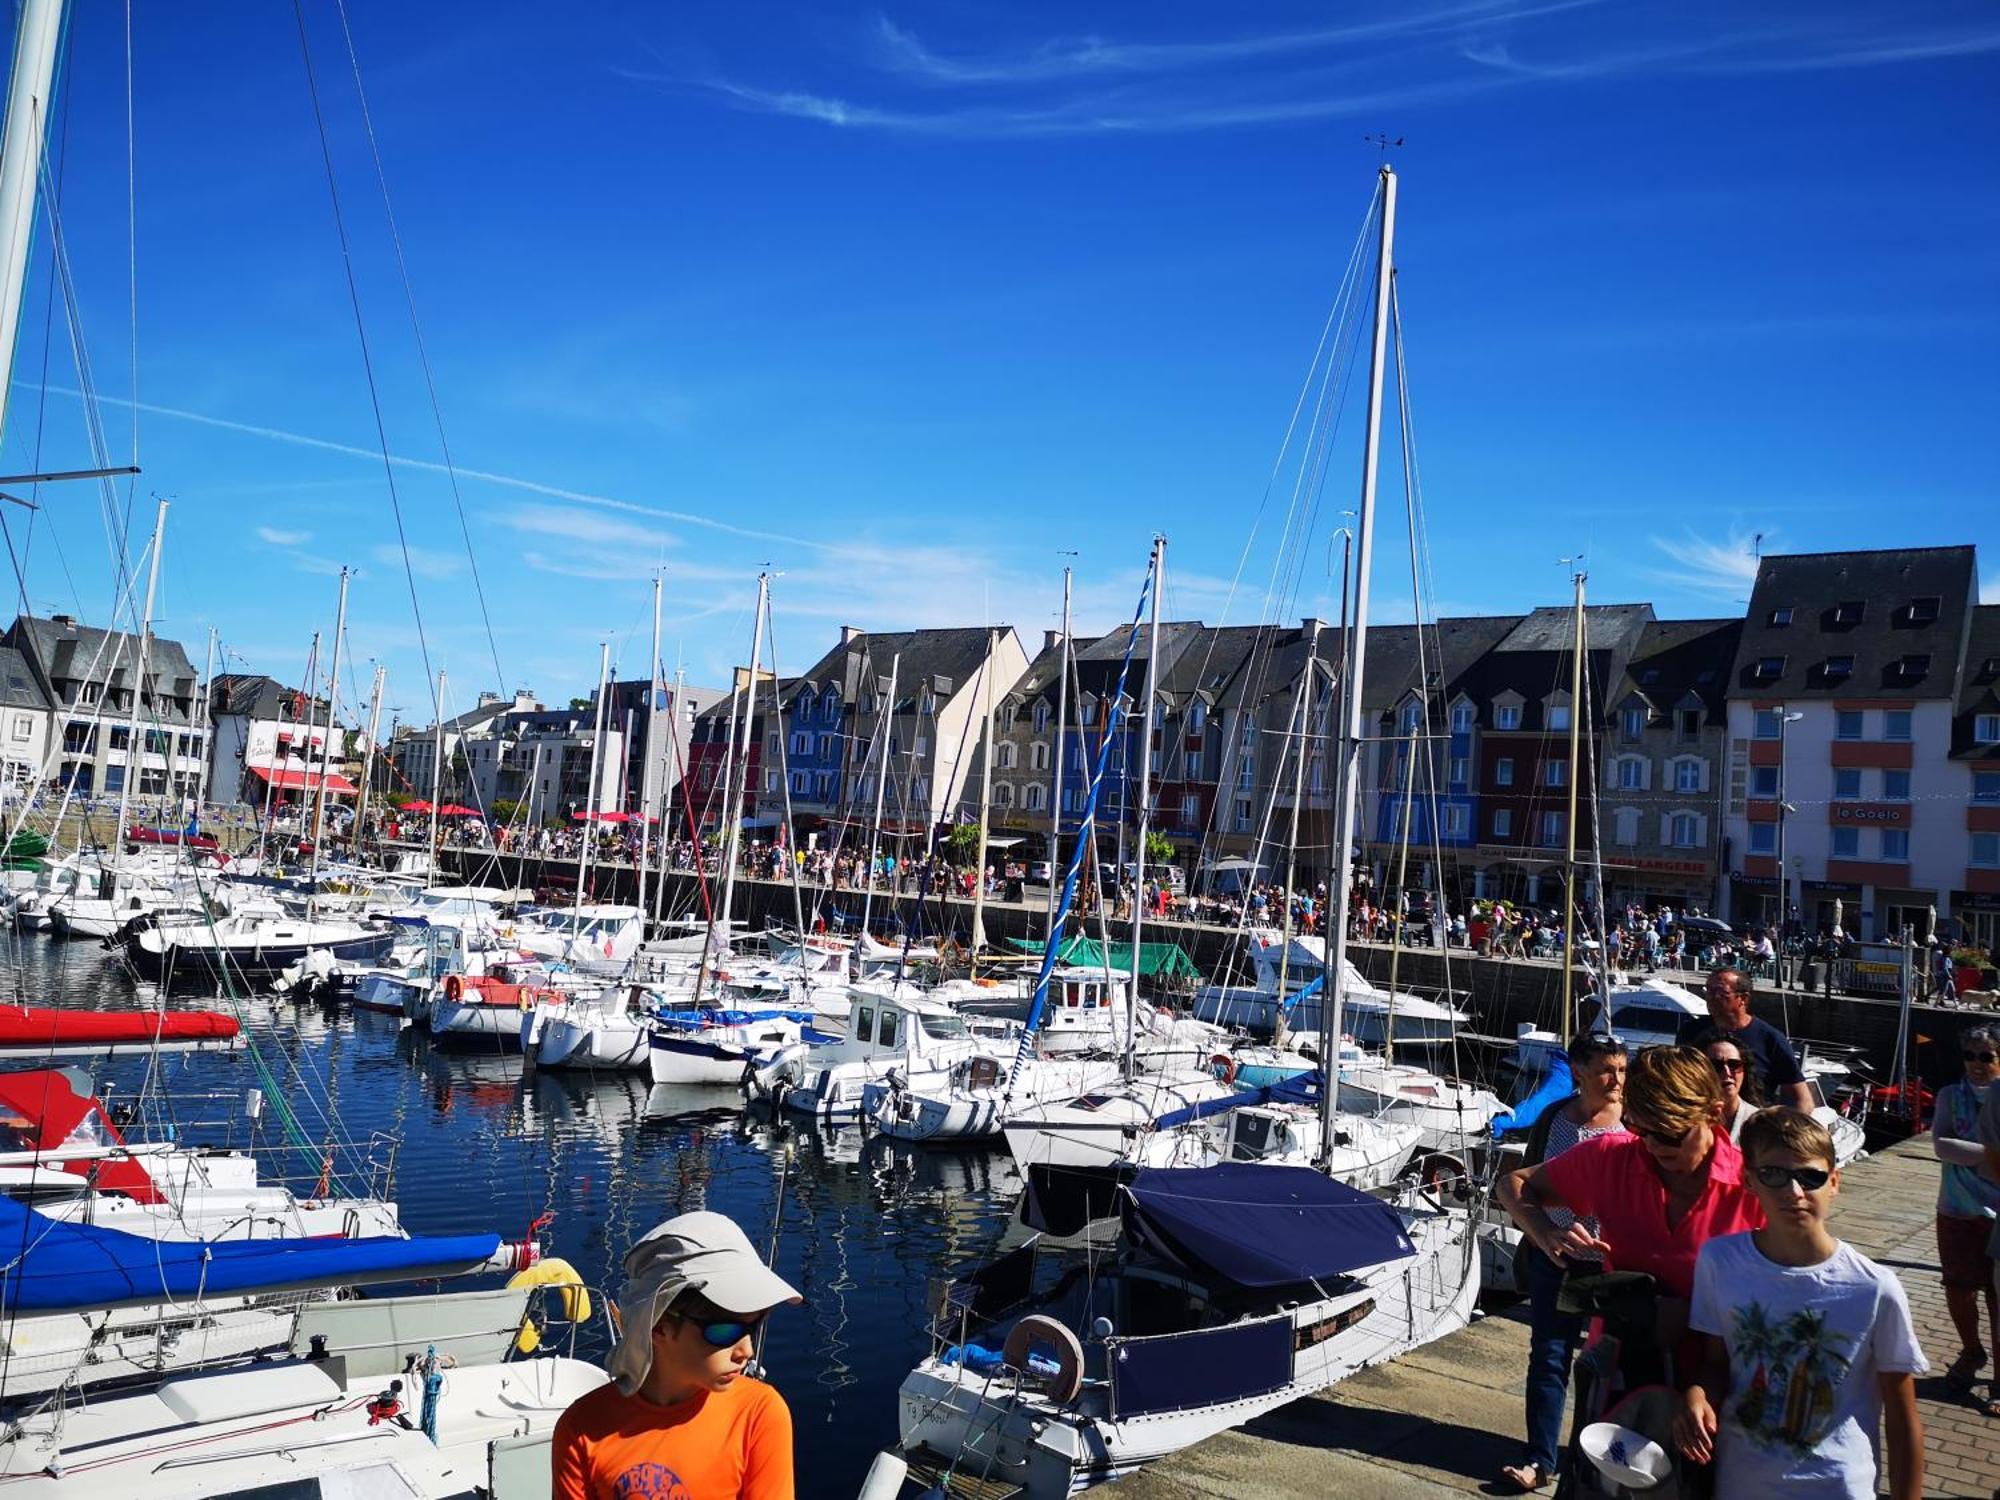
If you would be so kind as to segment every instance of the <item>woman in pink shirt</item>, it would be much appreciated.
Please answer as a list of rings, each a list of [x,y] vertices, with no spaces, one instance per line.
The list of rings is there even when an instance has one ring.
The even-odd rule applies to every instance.
[[[1659,1282],[1662,1343],[1684,1340],[1696,1258],[1708,1239],[1764,1226],[1763,1211],[1743,1179],[1742,1156],[1721,1126],[1723,1104],[1715,1072],[1703,1054],[1691,1048],[1655,1047],[1638,1053],[1629,1063],[1622,1120],[1628,1132],[1585,1141],[1556,1158],[1501,1178],[1499,1199],[1529,1239],[1558,1266],[1574,1258],[1599,1257],[1608,1269],[1647,1272]],[[1560,1231],[1545,1210],[1567,1209],[1578,1218]],[[1694,1364],[1677,1357],[1676,1368],[1693,1372]],[[1582,1221],[1596,1219],[1595,1235]]]

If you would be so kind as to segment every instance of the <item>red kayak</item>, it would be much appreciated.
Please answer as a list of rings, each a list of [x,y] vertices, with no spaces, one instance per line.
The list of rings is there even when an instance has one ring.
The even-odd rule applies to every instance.
[[[227,1043],[239,1035],[239,1023],[232,1017],[212,1011],[96,1011],[0,1005],[0,1056],[49,1055],[56,1052],[89,1053],[113,1049],[162,1047],[179,1048]]]

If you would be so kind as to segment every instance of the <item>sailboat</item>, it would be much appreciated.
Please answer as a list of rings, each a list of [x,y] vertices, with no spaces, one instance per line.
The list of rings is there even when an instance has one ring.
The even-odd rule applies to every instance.
[[[1337,1182],[1318,1167],[1227,1163],[1197,1168],[1141,1168],[1113,1190],[1123,1242],[1116,1254],[1073,1263],[1040,1236],[945,1289],[931,1323],[932,1350],[901,1385],[898,1463],[925,1483],[986,1482],[1034,1500],[1055,1500],[1125,1473],[1466,1325],[1478,1295],[1480,1271],[1471,1216],[1405,1182],[1390,1201]],[[1355,832],[1368,577],[1391,276],[1396,178],[1381,168],[1374,341],[1360,515],[1356,626],[1349,634],[1335,849],[1343,864]],[[1349,882],[1336,883],[1334,974],[1343,955]],[[1332,1087],[1323,1080],[1318,1121],[1322,1149],[1333,1132]],[[1340,984],[1334,984],[1327,1030],[1338,1036]]]

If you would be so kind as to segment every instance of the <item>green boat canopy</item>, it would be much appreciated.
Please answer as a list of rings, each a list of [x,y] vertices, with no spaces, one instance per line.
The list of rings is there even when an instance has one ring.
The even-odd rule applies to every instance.
[[[1140,947],[1140,977],[1199,980],[1200,972],[1180,943],[1142,943]],[[1102,942],[1078,936],[1069,940],[1058,955],[1060,963],[1086,968],[1107,967]],[[1113,971],[1130,972],[1131,944],[1113,942],[1109,966]],[[1044,943],[1031,939],[1009,938],[1009,945],[1023,954],[1040,954],[1044,948]]]

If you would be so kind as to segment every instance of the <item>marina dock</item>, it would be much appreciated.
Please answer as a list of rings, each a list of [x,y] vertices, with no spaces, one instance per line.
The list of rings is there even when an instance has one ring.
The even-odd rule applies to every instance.
[[[1318,1500],[1331,1494],[1406,1500],[1499,1492],[1492,1482],[1501,1465],[1518,1460],[1523,1427],[1522,1384],[1528,1333],[1524,1307],[1493,1312],[1460,1333],[1181,1453],[1108,1488],[1123,1500],[1189,1500],[1256,1495],[1263,1500]],[[1944,1305],[1933,1226],[1939,1169],[1926,1135],[1877,1153],[1846,1171],[1833,1225],[1836,1234],[1898,1275],[1909,1297],[1917,1332],[1933,1369],[1916,1383],[1926,1436],[1926,1495],[1964,1500],[2000,1493],[2000,1422],[1989,1420],[1946,1390],[1941,1373],[1958,1347]]]

